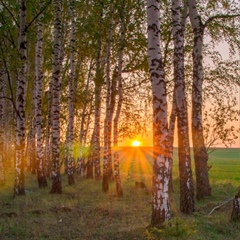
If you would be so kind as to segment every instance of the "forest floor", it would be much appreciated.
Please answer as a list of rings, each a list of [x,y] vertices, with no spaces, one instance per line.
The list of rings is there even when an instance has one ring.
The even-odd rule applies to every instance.
[[[26,173],[26,196],[13,198],[13,180],[14,174],[13,169],[9,168],[6,173],[6,185],[0,188],[0,240],[12,239],[27,240],[62,240],[124,240],[159,239],[222,240],[240,239],[240,223],[235,223],[230,221],[232,206],[232,199],[235,195],[240,184],[240,149],[219,149],[210,155],[208,164],[212,166],[209,172],[212,190],[212,196],[201,201],[196,201],[196,210],[191,216],[184,215],[179,212],[179,198],[178,165],[175,160],[173,172],[174,180],[174,191],[171,195],[171,209],[172,219],[166,224],[165,228],[160,230],[147,228],[151,219],[151,197],[152,161],[151,148],[121,148],[121,175],[123,186],[124,195],[121,199],[116,197],[115,186],[114,182],[110,184],[110,191],[106,194],[101,192],[102,183],[94,180],[88,180],[75,175],[76,184],[72,186],[67,186],[67,176],[62,176],[63,194],[49,194],[51,183],[50,178],[48,181],[49,187],[45,189],[38,189],[36,176]],[[146,184],[147,189],[135,188],[136,181],[142,181]],[[230,201],[209,214],[214,208],[230,199]]]

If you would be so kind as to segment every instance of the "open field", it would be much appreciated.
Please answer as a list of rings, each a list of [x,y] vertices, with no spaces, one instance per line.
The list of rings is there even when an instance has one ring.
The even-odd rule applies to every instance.
[[[232,200],[212,213],[208,214],[215,206],[234,197],[240,184],[240,149],[218,149],[209,156],[209,163],[212,167],[209,172],[212,189],[212,197],[196,203],[196,212],[190,216],[183,215],[179,211],[179,199],[177,162],[175,159],[173,172],[175,191],[171,195],[172,220],[167,224],[165,229],[160,232],[153,229],[154,234],[146,230],[151,218],[151,193],[150,195],[152,172],[152,165],[151,148],[121,148],[121,176],[123,184],[124,196],[118,200],[115,193],[115,184],[111,182],[109,194],[101,193],[101,183],[94,180],[87,180],[76,176],[76,186],[67,186],[67,177],[63,175],[63,195],[53,195],[49,194],[50,187],[46,189],[38,189],[36,177],[26,173],[26,195],[21,197],[13,198],[13,172],[10,168],[7,173],[7,184],[0,189],[0,240],[8,239],[59,240],[63,239],[68,240],[109,240],[120,239],[124,240],[159,239],[228,240],[240,238],[240,223],[229,222],[231,212]],[[148,190],[136,189],[135,181],[144,181],[147,186]],[[52,181],[48,180],[50,186]]]

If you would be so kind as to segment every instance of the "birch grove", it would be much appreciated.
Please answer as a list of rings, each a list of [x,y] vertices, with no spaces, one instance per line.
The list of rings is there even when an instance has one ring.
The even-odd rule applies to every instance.
[[[138,178],[145,178],[140,169],[146,170],[151,183],[151,202],[146,207],[152,209],[150,227],[161,227],[172,217],[170,204],[172,196],[179,198],[179,212],[191,215],[197,208],[198,200],[211,196],[212,192],[209,179],[208,151],[215,140],[206,141],[211,131],[219,133],[214,138],[223,138],[233,144],[240,130],[233,127],[239,117],[238,102],[235,96],[239,85],[239,60],[234,58],[239,50],[240,18],[239,9],[235,1],[158,0],[66,1],[59,0],[15,1],[0,0],[0,185],[6,183],[14,170],[14,196],[25,195],[25,173],[31,180],[30,169],[39,188],[47,188],[48,177],[52,179],[49,193],[60,194],[65,191],[64,185],[74,185],[66,188],[67,194],[70,188],[72,192],[80,184],[95,184],[94,195],[101,194],[103,198],[113,193],[124,199],[130,194],[127,179],[131,185]],[[130,148],[130,142],[136,137],[147,139],[144,145],[152,147],[145,156],[137,156],[137,152],[143,148],[133,148],[135,153],[125,157],[126,143]],[[222,40],[229,44],[229,59],[223,60],[215,47]],[[232,218],[239,218],[239,192],[234,200]],[[193,151],[196,184],[194,184],[192,173],[191,147]],[[212,119],[216,122],[212,125],[207,122]],[[130,164],[124,169],[128,157]],[[154,137],[149,141],[151,133]],[[178,173],[176,177],[176,164]]]

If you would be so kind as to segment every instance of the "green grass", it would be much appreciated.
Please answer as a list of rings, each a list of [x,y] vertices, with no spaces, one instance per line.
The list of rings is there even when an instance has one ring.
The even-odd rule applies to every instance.
[[[174,161],[174,185],[175,191],[171,196],[171,206],[172,218],[162,230],[155,229],[147,230],[151,217],[151,193],[135,188],[135,181],[144,181],[150,192],[152,175],[152,160],[150,148],[121,148],[121,176],[123,184],[124,196],[118,200],[115,191],[115,184],[111,183],[109,193],[105,194],[101,192],[101,183],[93,180],[87,180],[76,176],[76,186],[67,186],[67,177],[63,175],[63,193],[59,195],[48,194],[52,182],[48,180],[49,185],[48,189],[38,189],[36,177],[26,173],[26,196],[13,198],[13,170],[8,168],[6,185],[0,189],[0,239],[21,239],[40,239],[59,240],[63,239],[106,240],[121,239],[125,240],[142,239],[161,239],[224,240],[238,239],[240,235],[240,224],[229,221],[231,213],[232,201],[208,215],[211,210],[220,203],[232,198],[237,192],[237,188],[240,184],[239,178],[240,166],[240,149],[220,149],[212,153],[209,158],[209,163],[212,167],[209,172],[213,196],[196,203],[196,212],[189,216],[184,215],[179,212],[179,189],[177,160]]]

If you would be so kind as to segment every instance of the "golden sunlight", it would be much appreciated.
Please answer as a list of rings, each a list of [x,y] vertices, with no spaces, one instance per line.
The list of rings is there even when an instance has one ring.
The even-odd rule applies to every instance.
[[[135,147],[139,147],[141,144],[141,142],[137,140],[135,140],[132,142],[132,146]]]

